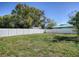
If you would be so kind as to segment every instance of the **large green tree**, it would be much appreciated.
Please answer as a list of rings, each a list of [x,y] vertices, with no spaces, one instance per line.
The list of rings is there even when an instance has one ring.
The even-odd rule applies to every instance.
[[[15,15],[16,16],[17,20],[19,19],[20,20],[22,21],[19,23],[19,25],[22,25],[24,27],[30,28],[34,26],[34,27],[38,27],[41,26],[41,23],[43,23],[41,21],[46,19],[43,18],[44,17],[44,12],[38,9],[34,8],[34,7],[31,7],[24,4],[17,4],[17,6],[15,7],[15,9],[12,11],[12,15]],[[22,24],[23,24],[23,25]]]
[[[78,13],[77,11],[75,15],[71,17],[71,19],[68,23],[72,25],[73,25],[74,29],[75,28],[78,35],[79,37],[79,11]]]
[[[3,28],[9,28],[10,26],[11,16],[10,15],[7,15],[0,17],[0,27]]]
[[[41,10],[34,7],[31,7],[25,4],[17,4],[16,7],[12,11],[10,15],[5,15],[5,16],[2,16],[0,17],[0,26],[1,28],[32,28],[32,27],[41,27],[41,28],[47,28],[47,26],[48,26],[48,28],[51,28],[54,25],[52,21],[47,21],[48,20],[47,17],[45,16],[44,11]],[[48,25],[47,25],[48,24]]]

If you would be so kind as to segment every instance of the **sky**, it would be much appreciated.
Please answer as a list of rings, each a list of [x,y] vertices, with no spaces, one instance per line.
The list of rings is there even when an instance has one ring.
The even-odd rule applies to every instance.
[[[67,22],[71,19],[69,17],[72,13],[73,12],[76,10],[79,11],[79,3],[77,2],[20,2],[20,3],[29,5],[30,6],[35,7],[39,9],[44,11],[45,12],[45,16],[55,21],[58,25],[61,24],[67,24]],[[6,15],[11,13],[11,12],[19,2],[0,2],[0,16]]]

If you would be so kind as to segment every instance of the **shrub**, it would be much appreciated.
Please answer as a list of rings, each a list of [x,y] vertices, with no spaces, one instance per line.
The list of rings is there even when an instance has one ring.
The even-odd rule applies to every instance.
[[[54,38],[55,40],[53,41],[70,41],[79,42],[79,38],[75,37],[63,36],[57,36],[57,34]]]

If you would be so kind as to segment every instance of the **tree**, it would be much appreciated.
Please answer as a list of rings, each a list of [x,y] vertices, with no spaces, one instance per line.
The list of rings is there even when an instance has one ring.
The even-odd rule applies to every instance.
[[[78,37],[79,35],[79,12],[75,12],[77,13],[75,15],[71,17],[71,21],[70,19],[68,23],[72,25],[73,25],[73,26],[76,30]]]
[[[7,15],[0,17],[0,27],[3,28],[26,28],[39,27],[44,28],[42,29],[46,28],[47,23],[48,24],[48,28],[53,28],[51,27],[55,24],[51,21],[47,21],[47,17],[45,16],[44,11],[41,10],[34,7],[29,6],[24,4],[17,4],[16,6],[12,11],[10,15]]]
[[[35,27],[41,27],[41,22],[42,24],[41,20],[45,20],[43,19],[44,13],[44,12],[36,8],[28,6],[24,4],[17,4],[15,8],[12,12],[11,14],[16,16],[17,20],[20,20],[21,22],[16,24],[18,24],[18,27],[24,27],[28,28]]]
[[[10,15],[6,15],[2,17],[0,17],[0,27],[3,28],[9,28],[11,26],[9,26],[11,19]]]
[[[3,19],[3,16],[0,16],[0,26],[2,29],[3,23],[3,21],[2,23]]]
[[[56,24],[53,20],[49,19],[48,20],[46,28],[48,29],[52,29]]]

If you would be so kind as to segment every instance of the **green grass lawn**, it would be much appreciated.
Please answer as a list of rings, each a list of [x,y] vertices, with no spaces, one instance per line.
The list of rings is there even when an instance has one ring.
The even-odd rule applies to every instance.
[[[34,34],[32,35],[24,35],[16,36],[6,37],[0,38],[0,56],[18,56],[16,57],[21,56],[29,56],[27,57],[31,56],[30,57],[36,56],[35,57],[41,56],[45,56],[43,57],[48,56],[55,57],[55,56],[59,57],[58,56],[62,57],[66,57],[66,56],[70,57],[74,57],[79,56],[79,43],[76,45],[73,41],[69,41],[55,42],[51,41],[54,40],[55,35],[53,34]],[[70,36],[68,35],[70,34],[66,35],[64,33],[65,36]],[[69,35],[71,36],[75,36],[77,35]]]

